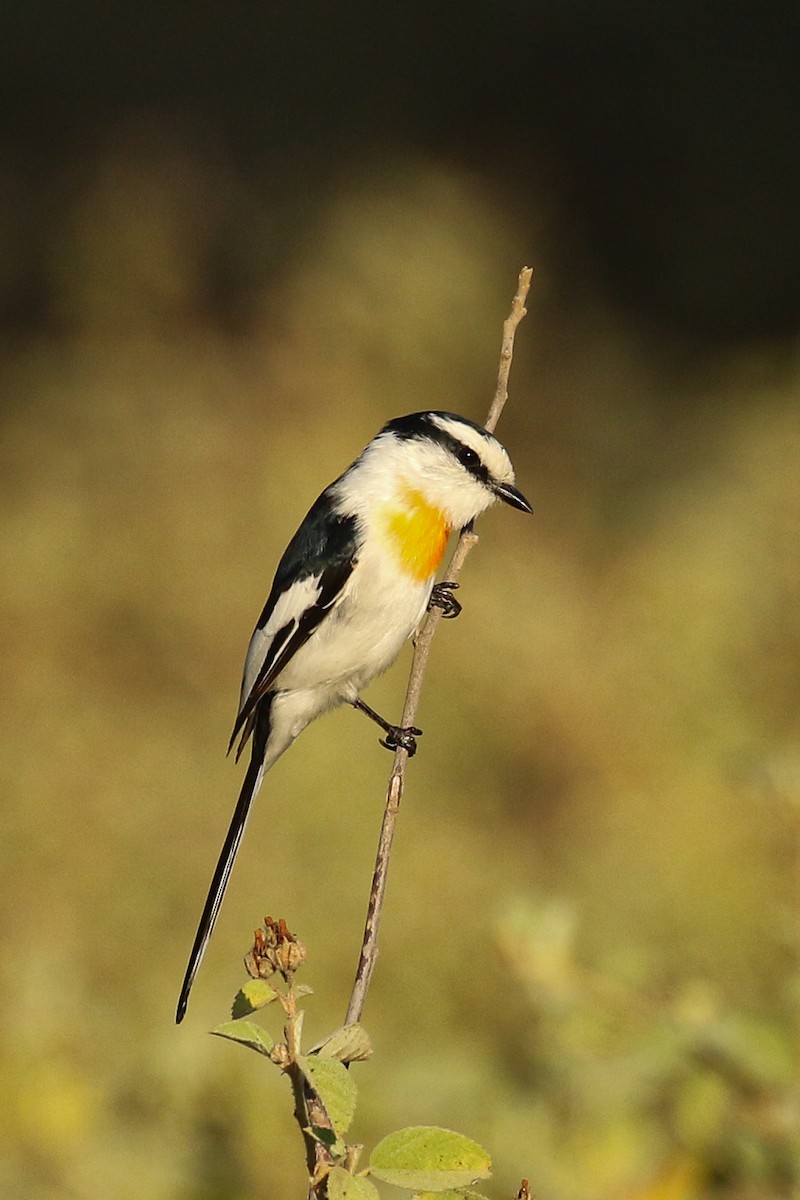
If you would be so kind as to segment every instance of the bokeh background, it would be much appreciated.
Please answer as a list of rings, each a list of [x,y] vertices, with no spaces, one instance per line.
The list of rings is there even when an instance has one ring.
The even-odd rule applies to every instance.
[[[462,582],[463,617],[439,631],[420,714],[426,740],[410,768],[376,975],[365,1016],[377,1054],[356,1070],[362,1098],[353,1136],[369,1145],[400,1124],[439,1123],[484,1143],[496,1161],[492,1196],[509,1197],[526,1175],[540,1200],[776,1200],[800,1190],[798,906],[800,902],[800,563],[799,10],[768,0],[756,6],[580,0],[451,3],[104,4],[42,0],[0,12],[0,172],[2,719],[0,1190],[10,1200],[217,1200],[301,1195],[304,1165],[286,1083],[265,1061],[210,1036],[243,978],[240,959],[264,913],[284,916],[310,949],[308,1027],[313,1039],[342,1021],[355,964],[389,761],[368,724],[348,710],[327,717],[274,769],[258,805],[184,1026],[172,1024],[178,983],[241,774],[224,756],[245,645],[283,546],[312,499],[391,415],[434,406],[482,418],[494,387],[501,324],[523,263],[536,269],[501,430],[536,514],[488,513]],[[406,662],[369,691],[378,709],[399,713]]]

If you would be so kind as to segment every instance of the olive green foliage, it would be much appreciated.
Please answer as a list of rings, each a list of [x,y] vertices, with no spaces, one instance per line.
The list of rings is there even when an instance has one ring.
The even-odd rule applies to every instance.
[[[218,162],[149,136],[146,126],[79,161],[57,201],[49,261],[58,318],[5,346],[0,464],[3,694],[0,889],[3,987],[0,1194],[22,1200],[221,1200],[302,1195],[306,1166],[283,1079],[264,1061],[207,1035],[239,981],[241,952],[266,912],[281,912],[310,948],[316,996],[306,1016],[309,1042],[341,1025],[352,983],[389,761],[368,722],[348,709],[316,723],[271,773],[256,805],[223,911],[181,1028],[172,1019],[187,952],[242,772],[223,755],[237,700],[241,658],[280,552],[310,503],[390,415],[432,406],[482,418],[493,389],[501,325],[523,262],[537,267],[501,429],[535,515],[490,511],[460,582],[464,614],[438,631],[418,719],[426,733],[408,773],[375,978],[364,1015],[376,1056],[358,1072],[359,1100],[348,1138],[374,1147],[389,1129],[429,1126],[468,1130],[493,1156],[492,1196],[513,1197],[524,1175],[540,1200],[767,1200],[797,1194],[798,1176],[798,997],[800,557],[800,381],[795,360],[763,345],[693,362],[591,297],[564,297],[553,247],[569,240],[534,210],[522,231],[503,202],[465,173],[422,159],[342,173],[274,271],[260,273],[236,321],[218,320],[201,268],[215,246],[211,196],[240,214],[247,253],[282,239],[270,208]],[[368,701],[391,717],[400,712],[407,659],[370,689]]]
[[[373,1179],[419,1195],[420,1191],[446,1192],[457,1200],[486,1200],[469,1191],[467,1186],[490,1175],[491,1160],[483,1147],[459,1133],[433,1126],[418,1126],[397,1130],[383,1137],[361,1166],[363,1145],[344,1140],[355,1117],[358,1089],[351,1065],[371,1058],[372,1048],[366,1029],[354,1021],[332,1032],[309,1050],[303,1048],[303,1031],[306,1013],[302,1001],[314,992],[308,985],[297,984],[297,974],[306,962],[307,950],[286,926],[267,918],[264,931],[256,931],[256,942],[245,963],[251,979],[236,996],[232,1008],[233,1019],[211,1031],[267,1057],[291,1080],[295,1118],[305,1142],[309,1173],[309,1195],[330,1200],[379,1200]],[[281,1017],[283,1040],[273,1040],[262,1026],[242,1018],[247,1014],[269,1007]],[[277,981],[274,986],[265,984],[267,979]]]

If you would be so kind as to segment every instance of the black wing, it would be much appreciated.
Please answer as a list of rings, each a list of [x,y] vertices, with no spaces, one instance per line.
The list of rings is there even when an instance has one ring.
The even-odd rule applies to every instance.
[[[245,666],[245,681],[255,668],[256,673],[246,690],[244,684],[239,709],[228,748],[229,752],[241,731],[241,738],[236,754],[237,760],[252,733],[257,708],[277,677],[332,608],[356,565],[357,537],[357,517],[335,513],[332,508],[332,486],[318,498],[289,544],[279,563],[270,593],[252,636]],[[301,610],[292,614],[265,639],[264,635],[281,599],[304,583],[306,600]]]

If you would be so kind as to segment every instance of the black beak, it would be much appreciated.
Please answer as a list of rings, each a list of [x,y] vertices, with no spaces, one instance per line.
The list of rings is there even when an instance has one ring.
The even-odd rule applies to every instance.
[[[532,506],[522,493],[512,485],[504,483],[493,484],[492,489],[496,496],[511,506],[527,513],[532,513]]]

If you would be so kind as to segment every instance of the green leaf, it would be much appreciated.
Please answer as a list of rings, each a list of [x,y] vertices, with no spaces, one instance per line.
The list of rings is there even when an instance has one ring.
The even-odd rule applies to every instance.
[[[363,1176],[353,1176],[342,1168],[337,1166],[332,1169],[328,1176],[327,1183],[327,1192],[328,1200],[379,1200],[379,1194],[373,1183]]]
[[[477,1179],[489,1177],[491,1166],[490,1157],[481,1146],[460,1134],[436,1127],[421,1126],[399,1130],[385,1137],[374,1149],[369,1162],[370,1173],[384,1182],[409,1189],[439,1193],[452,1189],[463,1188]]]
[[[427,1191],[414,1193],[412,1200],[489,1200],[485,1196],[469,1189],[448,1189],[447,1191],[441,1192],[437,1192]]]
[[[278,993],[264,980],[259,979],[248,981],[237,994],[233,1002],[231,1015],[234,1020],[246,1016],[277,999]]]
[[[268,1057],[274,1046],[274,1041],[264,1029],[255,1023],[241,1020],[235,1020],[220,1025],[211,1031],[212,1035],[221,1037],[244,1045]]]
[[[304,1075],[319,1097],[332,1123],[337,1136],[344,1134],[350,1126],[355,1111],[357,1087],[350,1073],[341,1063],[331,1059],[324,1059],[317,1056],[300,1056],[297,1061]]]
[[[294,1044],[299,1048],[301,1044],[305,1017],[305,1010],[298,1010],[294,1018],[294,1029],[293,1034]]]
[[[359,1023],[351,1023],[336,1030],[313,1047],[308,1053],[315,1054],[324,1059],[333,1059],[345,1063],[365,1060],[373,1054],[369,1036]]]
[[[311,1136],[314,1140],[325,1147],[332,1159],[337,1160],[344,1158],[347,1152],[347,1146],[345,1142],[337,1137],[335,1131],[329,1128],[310,1125],[303,1128],[304,1132]]]

